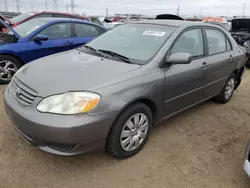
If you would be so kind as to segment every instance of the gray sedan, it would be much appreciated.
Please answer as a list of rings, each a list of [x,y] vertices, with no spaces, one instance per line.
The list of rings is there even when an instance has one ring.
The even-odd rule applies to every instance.
[[[62,155],[73,155],[90,151],[104,149],[110,154],[118,158],[127,158],[139,152],[147,141],[153,126],[195,105],[212,98],[221,103],[227,103],[233,95],[235,89],[240,85],[246,61],[246,55],[239,47],[227,31],[220,27],[209,24],[169,20],[150,20],[134,22],[120,26],[106,33],[78,49],[46,57],[35,61],[21,68],[8,86],[4,94],[5,109],[16,130],[25,140],[43,150],[52,153]]]

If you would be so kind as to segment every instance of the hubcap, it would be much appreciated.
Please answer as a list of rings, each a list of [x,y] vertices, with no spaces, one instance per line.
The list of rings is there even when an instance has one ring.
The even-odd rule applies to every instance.
[[[235,82],[234,78],[231,78],[227,83],[225,91],[225,97],[227,100],[230,99],[231,95],[232,96],[235,86]]]
[[[122,130],[120,138],[120,143],[123,150],[128,151],[132,151],[138,148],[143,142],[147,134],[148,130],[149,123],[146,115],[141,113],[138,113],[129,118],[129,119],[125,124]]]
[[[18,69],[16,65],[12,62],[7,60],[2,60],[4,61],[0,61],[0,80],[9,81],[11,80],[14,75],[17,71]]]

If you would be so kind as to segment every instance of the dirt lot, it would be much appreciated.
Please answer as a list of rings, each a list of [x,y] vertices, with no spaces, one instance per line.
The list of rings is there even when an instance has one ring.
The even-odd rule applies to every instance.
[[[242,84],[230,102],[225,105],[220,105],[210,101],[196,107],[175,117],[154,129],[152,135],[144,149],[140,153],[134,157],[123,161],[118,161],[100,153],[89,154],[73,157],[65,157],[55,156],[41,151],[29,145],[17,135],[7,118],[2,105],[2,95],[4,87],[0,86],[0,188],[34,188],[38,187],[45,188],[49,187],[68,188],[98,188],[102,187],[109,188],[153,188],[199,188],[203,187],[210,188],[245,188],[250,187],[250,181],[245,174],[242,167],[243,163],[244,147],[246,142],[250,136],[250,71],[248,71]]]

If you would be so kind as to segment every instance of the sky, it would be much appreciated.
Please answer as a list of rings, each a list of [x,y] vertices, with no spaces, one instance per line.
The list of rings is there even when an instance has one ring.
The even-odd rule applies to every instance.
[[[150,15],[155,15],[159,14],[166,13],[176,14],[178,5],[179,5],[179,9],[180,15],[191,15],[189,16],[198,15],[206,15],[225,16],[229,16],[242,15],[244,4],[246,4],[245,11],[245,15],[250,15],[250,2],[245,0],[211,0],[207,1],[203,0],[74,0],[77,6],[75,9],[75,13],[81,14],[92,15],[106,15],[106,8],[108,8],[108,14],[111,15],[115,13],[128,13]],[[24,12],[34,10],[46,10],[45,1],[47,1],[48,7],[49,10],[53,10],[53,0],[19,0],[21,6],[20,8],[21,12]],[[57,0],[57,10],[66,12],[66,5],[70,4],[72,0]],[[8,11],[15,11],[17,10],[15,6],[17,0],[6,0],[8,4]],[[0,0],[0,9],[3,10],[4,8],[4,0]],[[68,12],[72,11],[69,7]]]

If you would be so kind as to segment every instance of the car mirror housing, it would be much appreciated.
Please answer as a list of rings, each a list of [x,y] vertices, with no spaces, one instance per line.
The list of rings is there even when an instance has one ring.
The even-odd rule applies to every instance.
[[[33,40],[36,41],[47,41],[48,40],[48,36],[41,34],[39,34],[35,36]]]
[[[192,55],[190,53],[186,53],[180,52],[179,53],[175,53],[167,57],[165,61],[165,64],[188,64],[190,63],[192,59]]]

